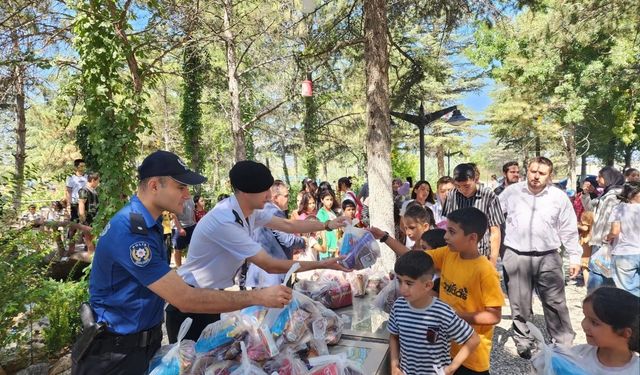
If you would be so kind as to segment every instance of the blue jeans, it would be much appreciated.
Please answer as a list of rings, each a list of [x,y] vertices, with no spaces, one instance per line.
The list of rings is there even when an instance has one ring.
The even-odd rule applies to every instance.
[[[591,293],[594,290],[602,286],[615,286],[613,279],[604,276],[598,273],[589,270],[589,278],[587,286],[587,294]]]
[[[640,254],[634,255],[613,255],[613,278],[617,287],[628,291],[638,297],[640,297]]]

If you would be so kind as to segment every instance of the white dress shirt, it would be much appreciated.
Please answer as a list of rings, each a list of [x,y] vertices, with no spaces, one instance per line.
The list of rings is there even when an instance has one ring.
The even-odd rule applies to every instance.
[[[567,195],[561,190],[554,186],[548,186],[542,191],[535,195],[529,190],[527,182],[523,181],[509,186],[498,196],[503,210],[506,215],[505,245],[521,252],[542,252],[557,249],[563,244],[569,255],[571,264],[579,264],[582,251],[579,241],[577,226],[577,221],[573,207]]]
[[[186,261],[177,271],[186,283],[201,288],[212,288],[223,289],[234,285],[234,277],[246,259],[258,254],[262,249],[262,245],[254,240],[252,236],[254,228],[266,225],[273,218],[273,211],[255,210],[248,218],[244,217],[236,197],[232,196],[220,202],[200,220],[196,226],[190,243]]]

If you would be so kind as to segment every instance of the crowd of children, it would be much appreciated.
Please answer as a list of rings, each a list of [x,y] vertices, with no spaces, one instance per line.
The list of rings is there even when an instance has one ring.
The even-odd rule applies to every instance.
[[[400,298],[393,304],[388,323],[392,374],[490,374],[490,357],[494,326],[502,319],[502,307],[505,302],[500,279],[494,265],[479,252],[478,244],[488,230],[489,224],[485,212],[473,207],[460,208],[442,217],[442,207],[449,191],[455,187],[455,181],[448,176],[438,179],[435,192],[427,181],[420,181],[411,187],[397,178],[393,182],[396,231],[391,235],[377,228],[364,225],[362,213],[366,206],[351,189],[351,181],[347,178],[339,180],[341,204],[337,204],[336,194],[326,182],[319,185],[305,179],[298,201],[297,218],[325,221],[342,214],[354,219],[357,224],[368,229],[375,238],[389,246],[398,256],[394,270],[398,281]],[[615,280],[622,289],[610,287],[593,288],[583,302],[584,318],[582,324],[588,344],[573,347],[570,352],[578,362],[589,364],[587,374],[640,374],[638,351],[639,337],[640,299],[632,294],[640,285],[631,285],[628,275],[626,281]],[[619,265],[633,257],[621,258],[638,250],[640,232],[639,223],[640,191],[636,182],[630,181],[615,196],[622,201],[611,210],[606,241],[616,240],[618,270],[625,270]],[[335,256],[338,237],[327,237],[328,231],[315,234],[306,234],[308,247],[302,259]],[[592,248],[590,243],[594,221],[593,210],[583,209],[577,228],[582,246],[585,284],[589,276],[588,265]],[[499,188],[500,192],[509,184],[505,181]],[[505,175],[513,169],[510,164]]]

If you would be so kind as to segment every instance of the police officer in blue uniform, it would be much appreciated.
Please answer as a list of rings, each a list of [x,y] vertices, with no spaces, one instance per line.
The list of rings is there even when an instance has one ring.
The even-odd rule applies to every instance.
[[[206,178],[190,170],[178,156],[166,151],[156,151],[145,158],[138,169],[139,181],[137,192],[126,206],[116,213],[104,229],[99,239],[93,261],[89,284],[90,300],[89,316],[100,329],[90,330],[85,322],[85,331],[74,347],[72,354],[73,361],[72,374],[143,374],[147,372],[150,360],[161,344],[162,338],[163,307],[166,301],[184,312],[199,313],[217,313],[237,310],[255,304],[271,307],[283,307],[291,300],[291,290],[283,286],[272,287],[260,290],[234,292],[194,288],[188,285],[169,267],[163,241],[162,212],[166,210],[175,213],[182,212],[184,201],[189,198],[188,186],[204,183]]]

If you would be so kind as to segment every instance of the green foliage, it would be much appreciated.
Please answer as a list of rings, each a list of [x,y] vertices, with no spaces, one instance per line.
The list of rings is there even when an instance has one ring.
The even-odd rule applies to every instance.
[[[30,304],[39,301],[38,297],[42,289],[43,279],[47,265],[44,261],[44,254],[40,245],[43,241],[43,233],[29,228],[17,229],[10,228],[5,216],[2,221],[4,229],[0,234],[0,285],[3,285],[0,289],[0,347],[5,347],[10,343],[22,343],[26,338],[23,331],[29,322],[35,319],[30,310]]]
[[[409,176],[415,176],[419,175],[419,161],[416,155],[405,152],[394,148],[392,151],[391,156],[392,176],[394,177],[405,178]]]
[[[184,149],[191,163],[191,168],[199,172],[203,171],[204,151],[202,148],[202,116],[201,101],[203,88],[207,74],[208,65],[206,56],[201,52],[201,48],[197,44],[192,42],[185,47],[183,62],[183,104],[180,116]]]
[[[577,143],[578,152],[600,157],[609,164],[622,155],[616,150],[627,149],[638,149],[640,134],[638,130],[640,81],[636,79],[640,54],[640,40],[637,32],[640,21],[640,3],[630,0],[617,0],[605,3],[596,0],[578,1],[565,1],[553,0],[534,10],[526,9],[512,19],[504,19],[494,26],[480,25],[475,32],[476,45],[465,52],[477,64],[488,69],[489,73],[498,83],[499,88],[494,97],[495,101],[488,112],[494,136],[499,138],[503,146],[528,152],[537,137],[543,139],[543,148],[552,152],[565,148],[568,156],[576,151],[566,145]]]
[[[134,187],[135,159],[139,152],[138,137],[142,130],[149,127],[146,118],[148,111],[145,101],[146,95],[135,90],[134,85],[123,73],[124,62],[133,55],[130,47],[117,36],[113,26],[119,22],[109,11],[107,2],[84,0],[75,3],[76,16],[73,29],[75,36],[74,45],[80,57],[81,71],[79,81],[84,101],[85,112],[79,134],[79,145],[85,157],[95,163],[94,167],[101,175],[101,204],[98,216],[94,221],[94,229],[99,232],[110,217],[124,204]]]
[[[62,349],[72,344],[77,336],[80,332],[82,327],[78,312],[80,304],[88,300],[88,284],[86,276],[82,281],[62,281],[46,280],[43,284],[43,298],[40,303],[39,308],[42,314],[48,317],[49,322],[49,326],[44,329],[44,337],[46,349],[49,354],[56,354]]]

